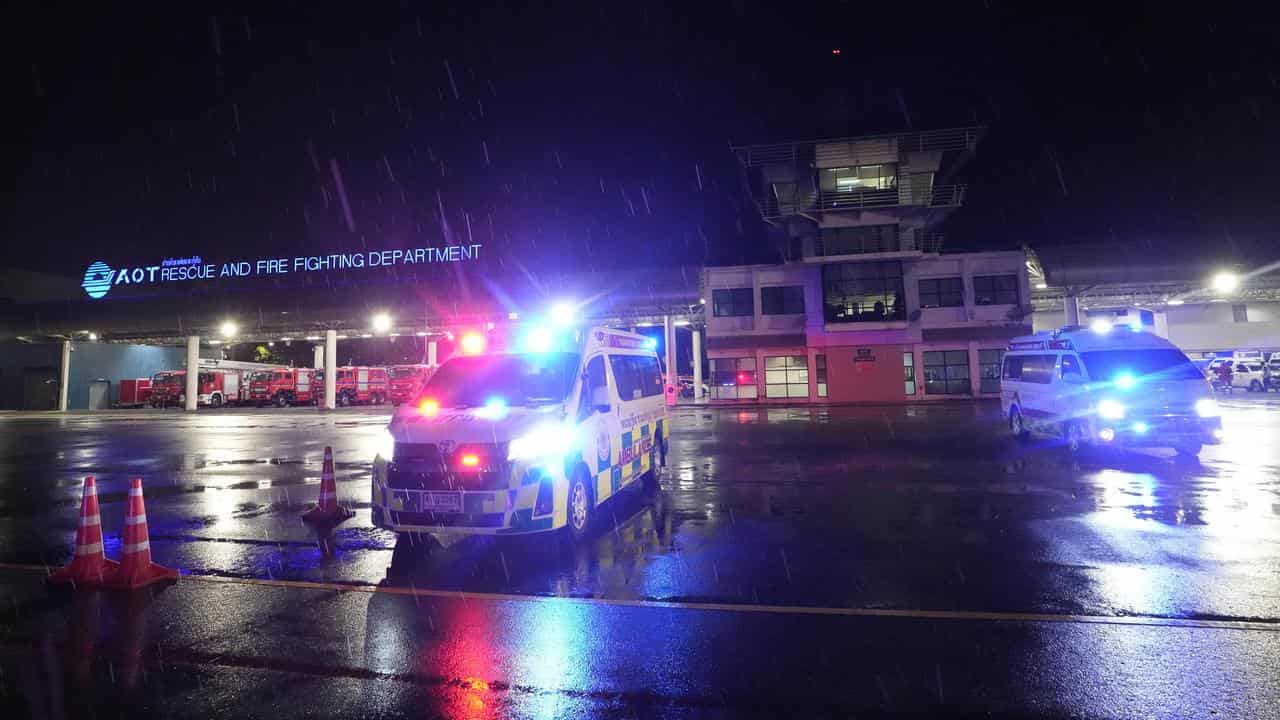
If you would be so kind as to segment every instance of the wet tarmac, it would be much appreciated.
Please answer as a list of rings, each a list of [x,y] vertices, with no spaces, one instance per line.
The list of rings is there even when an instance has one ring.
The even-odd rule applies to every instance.
[[[928,713],[1090,717],[1269,717],[1280,709],[1280,395],[1224,399],[1227,441],[1190,463],[1163,451],[1093,453],[1076,459],[1049,442],[1022,449],[1003,432],[995,404],[952,403],[898,408],[681,409],[674,414],[670,464],[657,493],[628,492],[609,506],[597,535],[578,548],[548,537],[403,542],[369,525],[369,460],[386,446],[385,411],[233,410],[197,414],[143,411],[69,416],[0,414],[0,591],[0,698],[22,716],[399,715],[462,717],[701,717]],[[98,478],[108,556],[118,555],[129,478],[143,476],[153,556],[188,576],[157,593],[49,593],[41,569],[69,559],[82,476]],[[316,496],[324,446],[334,446],[340,495],[357,513],[323,542],[297,518]]]

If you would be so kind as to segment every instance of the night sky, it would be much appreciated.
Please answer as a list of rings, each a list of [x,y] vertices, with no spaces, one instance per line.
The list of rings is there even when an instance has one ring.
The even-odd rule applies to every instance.
[[[1183,15],[1164,2],[1137,9],[1119,2],[1092,16],[1042,16],[1033,3],[955,2],[938,11],[916,2],[894,10],[867,3],[816,4],[684,3],[663,7],[643,3],[540,10],[469,3],[449,11],[418,4],[344,3],[331,10],[252,3],[211,16],[176,4],[131,8],[13,10],[6,13],[8,141],[3,226],[12,266],[75,275],[99,255],[123,262],[193,254],[224,258],[440,243],[439,206],[456,234],[485,244],[490,268],[725,263],[776,258],[745,197],[728,145],[985,123],[990,129],[966,175],[970,202],[944,226],[951,249],[1108,241],[1169,252],[1233,254],[1253,263],[1273,259],[1280,234],[1280,66],[1275,19],[1205,8]],[[348,223],[330,161],[340,168],[351,211]]]

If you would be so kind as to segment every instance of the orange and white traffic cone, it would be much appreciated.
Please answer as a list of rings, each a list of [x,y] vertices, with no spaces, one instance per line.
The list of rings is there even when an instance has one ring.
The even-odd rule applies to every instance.
[[[318,503],[302,515],[302,519],[309,522],[337,524],[348,519],[354,515],[353,511],[338,503],[334,466],[331,447],[326,446],[324,456],[320,492]]]
[[[166,580],[176,580],[180,576],[177,571],[152,562],[141,480],[134,477],[129,493],[128,505],[121,545],[121,562],[117,571],[108,576],[104,584],[108,587],[123,589],[135,589]]]
[[[47,581],[57,583],[70,583],[76,585],[101,585],[105,577],[117,569],[119,564],[104,557],[103,540],[95,477],[87,476],[84,481],[81,506],[75,544],[74,556],[70,564],[50,575]]]

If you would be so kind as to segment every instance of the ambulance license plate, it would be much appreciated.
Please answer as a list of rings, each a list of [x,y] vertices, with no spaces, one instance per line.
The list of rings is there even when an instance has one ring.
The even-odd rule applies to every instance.
[[[422,511],[461,513],[462,507],[461,494],[456,492],[426,492],[421,495]]]

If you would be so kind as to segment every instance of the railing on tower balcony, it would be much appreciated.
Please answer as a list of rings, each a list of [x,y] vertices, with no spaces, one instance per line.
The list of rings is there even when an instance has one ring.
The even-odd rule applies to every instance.
[[[963,204],[966,188],[964,184],[938,185],[926,185],[920,182],[915,188],[907,184],[883,189],[873,188],[859,188],[844,190],[803,189],[793,186],[790,191],[779,191],[778,186],[772,186],[762,195],[755,198],[764,219],[772,219],[813,212],[833,212],[855,210],[878,209],[906,206],[937,208],[957,207]]]
[[[979,126],[971,127],[878,135],[874,135],[739,146],[731,147],[744,167],[778,164],[810,163],[821,159],[822,152],[835,152],[838,145],[882,141],[895,143],[898,153],[934,151],[970,151],[975,148],[985,129]]]

